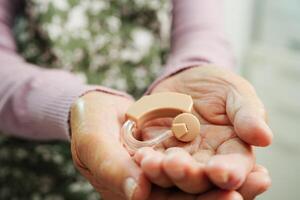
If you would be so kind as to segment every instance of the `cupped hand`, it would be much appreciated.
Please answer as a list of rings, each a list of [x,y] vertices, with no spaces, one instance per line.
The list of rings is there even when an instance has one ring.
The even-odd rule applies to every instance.
[[[71,109],[71,134],[72,132],[71,145],[72,155],[74,163],[77,168],[89,181],[100,194],[103,199],[116,200],[129,199],[138,200],[142,200],[147,198],[150,192],[150,184],[144,176],[141,170],[136,164],[119,141],[120,129],[124,120],[125,113],[132,101],[126,98],[99,92],[91,92],[78,99]]]
[[[271,183],[269,174],[267,170],[262,166],[256,165],[246,179],[246,180],[238,191],[231,190],[213,189],[207,192],[200,194],[192,194],[186,193],[175,188],[165,189],[156,186],[152,187],[152,191],[150,195],[149,200],[252,200],[256,198],[260,194],[266,191],[270,187]]]
[[[174,138],[165,142],[155,150],[148,148],[138,151],[135,156],[135,160],[141,167],[148,178],[154,183],[162,187],[169,187],[175,185],[182,190],[189,193],[194,193],[205,192],[215,185],[223,189],[236,189],[240,188],[253,168],[255,161],[251,146],[249,145],[266,146],[270,144],[272,139],[272,133],[267,124],[265,111],[253,88],[247,81],[236,75],[228,71],[216,67],[208,66],[197,67],[186,70],[163,81],[155,87],[152,93],[170,91],[188,94],[193,97],[194,105],[194,113],[199,119],[202,125],[200,135],[196,140],[191,143],[187,144],[176,141]],[[171,123],[167,120],[157,120],[152,123],[150,127],[143,132],[142,137],[148,140]]]

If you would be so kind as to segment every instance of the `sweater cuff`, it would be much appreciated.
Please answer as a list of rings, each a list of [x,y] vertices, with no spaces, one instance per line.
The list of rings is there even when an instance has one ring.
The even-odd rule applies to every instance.
[[[163,75],[158,78],[150,85],[145,93],[145,95],[146,95],[150,94],[155,87],[160,83],[166,79],[183,71],[194,67],[200,67],[204,65],[209,65],[209,63],[205,61],[199,62],[198,60],[197,62],[193,62],[187,63],[184,65],[178,65],[171,68],[172,67],[166,67],[167,69],[171,69],[164,72]]]
[[[97,91],[104,92],[115,95],[123,96],[127,98],[131,98],[130,96],[124,93],[113,90],[105,87],[97,86],[89,86],[84,84],[80,81],[75,81],[73,76],[68,78],[67,74],[63,74],[62,78],[56,77],[52,80],[57,82],[53,84],[44,85],[51,82],[49,79],[45,81],[41,79],[35,81],[31,83],[30,87],[31,87],[29,96],[27,98],[27,115],[29,112],[28,120],[26,124],[30,124],[31,127],[29,129],[33,131],[32,134],[32,138],[41,139],[57,139],[68,140],[70,139],[69,130],[69,114],[71,106],[75,102],[77,98],[90,91]],[[49,73],[47,73],[47,77],[49,77]]]

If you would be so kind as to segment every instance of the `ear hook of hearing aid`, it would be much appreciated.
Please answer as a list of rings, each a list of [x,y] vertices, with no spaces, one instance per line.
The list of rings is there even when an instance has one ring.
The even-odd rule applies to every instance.
[[[126,117],[127,121],[123,125],[121,133],[121,138],[122,142],[129,152],[130,154],[134,154],[139,148],[146,147],[154,147],[170,137],[175,136],[175,138],[183,142],[189,142],[195,139],[200,132],[200,123],[196,117],[190,113],[193,106],[193,101],[191,97],[187,95],[173,92],[164,92],[162,93],[157,93],[152,95],[144,96],[130,107],[126,113]],[[165,117],[175,117],[172,123],[172,126],[170,130],[166,131],[154,138],[149,140],[144,141],[140,141],[135,138],[133,134],[136,130],[141,129],[144,124],[148,121],[157,118],[163,118]]]

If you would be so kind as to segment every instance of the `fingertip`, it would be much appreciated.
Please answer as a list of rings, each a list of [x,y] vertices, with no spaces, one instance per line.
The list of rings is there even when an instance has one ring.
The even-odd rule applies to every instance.
[[[144,175],[141,175],[139,178],[137,185],[133,192],[133,194],[127,199],[132,200],[144,200],[148,199],[149,196],[151,191],[151,184]]]
[[[257,195],[258,195],[266,191],[271,187],[272,183],[270,176],[262,175],[264,176],[261,176],[260,184],[259,184],[260,186],[257,191]]]
[[[142,160],[142,154],[138,152],[134,154],[133,158],[138,165],[140,165]]]
[[[233,190],[213,190],[209,192],[199,196],[196,200],[208,200],[212,199],[217,200],[243,200],[243,197],[237,192]]]
[[[174,154],[173,155],[169,154],[171,155],[167,155],[163,161],[163,168],[165,172],[168,176],[174,180],[180,180],[184,178],[186,174],[185,169],[185,161],[178,156]]]
[[[206,175],[204,171],[204,164],[199,163],[186,151],[181,148],[171,148],[166,151],[166,155],[163,161],[163,169],[165,173],[172,182],[182,191],[192,194],[196,194],[204,192],[211,188],[211,184]]]
[[[213,169],[210,169],[206,170],[207,175],[212,182],[221,189],[232,190],[239,188],[242,184],[241,178],[239,178],[235,175],[236,176],[232,176],[231,173],[227,172],[228,171],[218,172],[214,172],[217,170]]]
[[[212,182],[219,187],[223,189],[230,190],[234,190],[240,187],[244,181],[245,177],[245,174],[238,168],[234,165],[230,165],[232,163],[224,162],[225,160],[220,157],[216,156],[216,157],[210,160],[207,165],[205,169],[205,171],[207,175]]]
[[[233,200],[243,200],[243,198],[238,192],[234,191],[230,191],[230,192],[227,197],[227,198],[224,199]]]
[[[144,148],[139,149],[134,155],[133,157],[137,164],[138,163],[140,166],[142,161],[147,155],[151,155],[151,154],[154,150],[152,148],[148,147],[144,147]]]
[[[184,179],[184,178],[186,174],[186,168],[188,164],[191,160],[192,158],[186,151],[181,148],[177,147],[172,147],[174,148],[170,148],[165,151],[166,155],[164,158],[163,163],[163,168],[166,174],[174,181],[178,181]]]
[[[271,130],[264,120],[260,117],[244,116],[246,115],[241,114],[237,114],[234,124],[235,130],[239,137],[249,144],[256,146],[260,146],[263,147],[267,146],[271,144],[273,139],[273,135]]]
[[[269,175],[269,171],[267,170],[268,169],[263,166],[258,164],[255,164],[253,171],[255,172],[259,172]]]
[[[249,183],[252,184],[255,191],[256,195],[258,195],[266,191],[271,187],[272,183],[271,179],[269,175],[270,174],[268,174],[264,172],[254,172],[249,178]]]
[[[271,179],[268,173],[264,171],[255,171],[251,173],[250,173],[242,187],[239,190],[239,191],[243,196],[245,200],[251,200],[255,198],[257,196],[268,190],[271,186]]]
[[[149,155],[150,156],[145,157],[141,162],[141,167],[142,169],[149,178],[156,178],[160,175],[162,159],[159,157],[157,157]]]

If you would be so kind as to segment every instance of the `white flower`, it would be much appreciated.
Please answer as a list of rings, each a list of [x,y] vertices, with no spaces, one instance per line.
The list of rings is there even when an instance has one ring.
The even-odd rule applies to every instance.
[[[115,16],[111,16],[107,18],[106,21],[108,25],[110,31],[115,32],[116,32],[120,29],[121,23],[120,19]]]
[[[116,88],[120,90],[126,90],[128,86],[127,87],[127,83],[125,79],[122,75],[120,70],[121,69],[116,66],[111,66],[111,67],[107,72],[105,75],[105,78],[103,82],[103,85],[110,87],[112,87]]]
[[[169,45],[169,41],[171,29],[171,18],[168,13],[164,10],[159,10],[157,13],[158,20],[160,24],[160,32],[161,42],[164,47]]]
[[[55,163],[58,164],[62,164],[64,160],[63,156],[59,154],[57,154],[53,155],[53,158],[52,158]]]
[[[102,11],[108,7],[108,3],[105,1],[96,0],[91,2],[90,1],[89,7],[89,11],[90,9],[91,13],[96,15],[97,14],[98,14]]]
[[[54,16],[52,19],[51,23],[47,25],[45,26],[47,27],[45,27],[49,34],[49,37],[53,40],[57,39],[61,34],[62,36],[63,29],[61,24],[61,20],[58,16]]]
[[[36,6],[34,10],[34,12],[41,13],[46,13],[48,10],[49,5],[50,1],[51,0],[44,0],[42,1],[38,0],[34,0],[33,2]]]
[[[92,191],[92,186],[86,182],[75,182],[69,185],[70,191],[75,192],[85,191],[88,192]]]
[[[137,6],[142,7],[144,7],[147,3],[148,0],[135,0],[135,4],[136,2]]]
[[[135,84],[137,88],[142,89],[146,87],[147,82],[146,80],[147,76],[147,72],[144,67],[137,67],[136,71],[135,69],[134,71],[134,75],[133,73],[134,79],[136,84]]]
[[[109,42],[109,36],[104,34],[99,34],[92,39],[93,40],[88,41],[88,49],[91,54],[95,54],[100,49]]]
[[[115,80],[114,87],[119,90],[123,90],[123,91],[127,90],[127,82],[124,77],[123,79],[121,75],[120,77]]]
[[[154,38],[152,34],[148,30],[140,28],[137,28],[132,31],[131,36],[133,40],[133,44],[134,48],[138,50],[143,55],[145,55],[149,50],[154,41]]]
[[[103,56],[101,55],[97,55],[97,54],[93,56],[90,63],[89,68],[91,71],[95,71],[99,69],[99,68],[105,64],[107,59]]]
[[[72,58],[73,56],[73,61],[76,62],[80,62],[84,57],[84,53],[82,48],[77,48],[73,50],[73,54]]]
[[[91,32],[87,29],[83,29],[85,30],[80,30],[78,33],[77,35],[76,33],[77,37],[87,40],[91,39]]]
[[[162,0],[150,0],[152,1],[148,1],[148,4],[150,8],[155,9],[159,9],[160,8],[162,3],[160,1]]]
[[[146,77],[147,73],[147,72],[144,67],[137,67],[135,71],[134,69],[134,76],[137,78],[144,79]]]
[[[52,2],[55,8],[56,7],[58,9],[62,11],[67,11],[69,9],[69,5],[67,0],[52,0]]]
[[[152,34],[148,31],[144,29],[140,28],[137,28],[133,30],[131,34],[132,42],[131,47],[127,47],[127,48],[121,51],[121,59],[125,61],[138,62],[142,59],[144,55],[146,55],[149,51],[154,41],[154,38]]]
[[[142,56],[141,52],[135,51],[136,50],[129,48],[125,48],[127,49],[121,50],[120,56],[123,61],[127,61],[136,62],[140,61],[143,55]]]
[[[71,9],[71,10],[68,16],[68,18],[65,25],[67,30],[71,32],[75,32],[79,30],[77,29],[83,29],[87,28],[88,22],[88,20],[85,11],[86,11],[85,8],[79,5]]]

